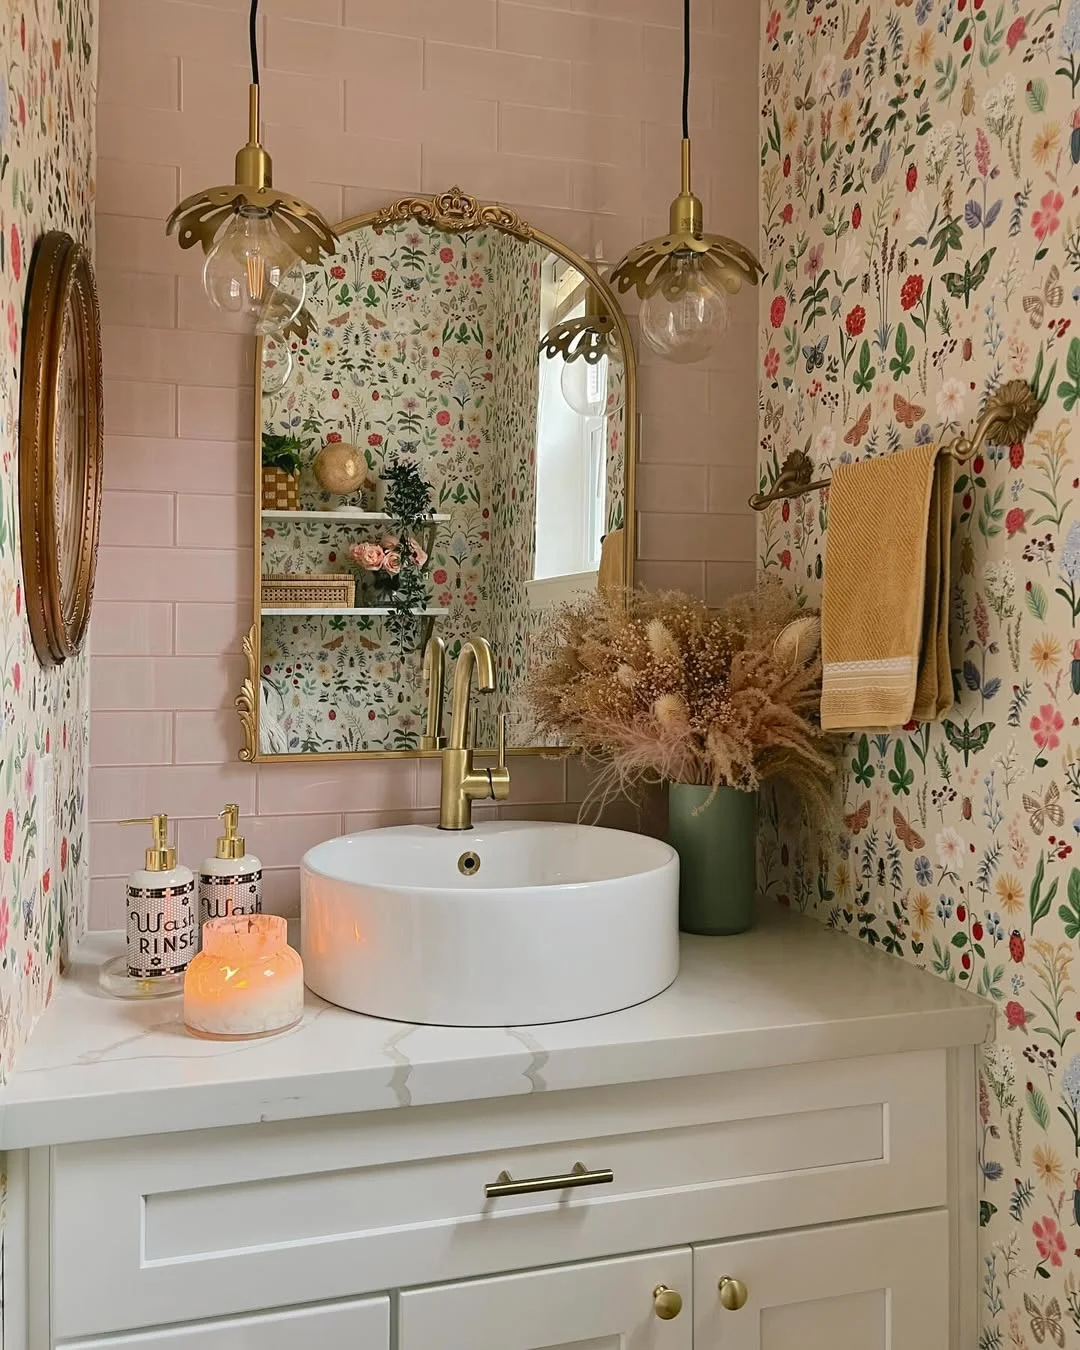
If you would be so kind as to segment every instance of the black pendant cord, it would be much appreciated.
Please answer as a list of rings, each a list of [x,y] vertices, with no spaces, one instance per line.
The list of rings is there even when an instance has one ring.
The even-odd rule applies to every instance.
[[[682,135],[684,140],[689,140],[689,97],[691,62],[691,0],[684,0],[684,56],[682,110]]]
[[[258,0],[251,0],[249,23],[249,36],[252,82],[255,86],[259,84],[259,63],[257,37]]]

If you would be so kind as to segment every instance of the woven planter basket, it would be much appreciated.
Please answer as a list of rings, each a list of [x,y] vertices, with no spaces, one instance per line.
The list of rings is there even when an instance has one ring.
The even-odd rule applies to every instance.
[[[299,483],[299,473],[291,475],[276,467],[263,467],[261,475],[262,489],[262,508],[269,510],[300,510]]]

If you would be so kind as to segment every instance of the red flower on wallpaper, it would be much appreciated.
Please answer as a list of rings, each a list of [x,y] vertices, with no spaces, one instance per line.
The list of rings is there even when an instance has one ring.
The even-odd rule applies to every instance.
[[[1007,536],[1011,538],[1018,532],[1025,532],[1027,513],[1023,508],[1014,507],[1006,514],[1005,521]]]
[[[1013,51],[1018,43],[1024,36],[1026,32],[1026,17],[1020,16],[1011,23],[1006,35],[1006,44],[1009,51]]]
[[[916,165],[913,163],[908,166],[905,180],[907,191],[910,192],[914,191],[918,180],[918,171]]]
[[[906,311],[911,310],[919,301],[923,295],[924,281],[922,275],[914,272],[906,278],[901,289],[901,306]]]
[[[22,268],[22,259],[21,240],[17,226],[12,223],[10,235],[10,248],[12,273],[16,281],[20,281]]]
[[[1026,1031],[1027,1023],[1033,1019],[1034,1014],[1028,1012],[1017,1000],[1010,1000],[1005,1004],[1004,1011],[1007,1026],[1011,1029]]]
[[[445,246],[440,250],[439,255],[440,261],[445,264],[450,263],[453,259],[453,250],[449,246]]]
[[[778,295],[772,301],[770,307],[770,323],[774,329],[780,328],[783,322],[786,311],[786,298],[782,295]]]
[[[764,359],[764,369],[767,376],[770,380],[775,378],[779,368],[779,355],[775,348],[770,348],[766,353]]]
[[[14,834],[15,824],[13,811],[9,808],[5,815],[3,833],[3,855],[5,863],[10,863],[14,847]]]
[[[336,280],[344,280],[346,273],[344,266],[336,265],[330,268],[330,276]]]
[[[381,268],[375,268],[372,272],[372,280],[377,283],[380,283],[386,280],[387,272]]]
[[[1032,1230],[1041,1261],[1048,1261],[1053,1266],[1058,1267],[1062,1266],[1062,1255],[1067,1249],[1066,1240],[1055,1219],[1046,1215],[1042,1220],[1035,1221],[1032,1226]]]
[[[1041,197],[1039,209],[1033,212],[1031,222],[1036,237],[1041,243],[1058,230],[1060,223],[1060,214],[1064,201],[1063,194],[1052,189]]]
[[[1060,743],[1060,733],[1064,727],[1064,717],[1052,704],[1045,704],[1040,706],[1037,714],[1032,716],[1029,726],[1036,744],[1043,751],[1056,749]]]
[[[864,330],[866,315],[864,307],[856,304],[848,313],[845,320],[845,327],[849,336],[858,337]]]

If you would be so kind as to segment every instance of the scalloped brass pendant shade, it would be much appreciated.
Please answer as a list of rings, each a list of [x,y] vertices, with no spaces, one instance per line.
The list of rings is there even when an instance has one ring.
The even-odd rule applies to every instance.
[[[642,301],[660,292],[668,300],[678,300],[686,288],[690,274],[686,269],[672,265],[675,258],[693,255],[710,281],[730,294],[738,293],[744,280],[755,286],[765,272],[755,255],[743,245],[727,236],[704,233],[702,203],[691,189],[691,142],[687,136],[681,142],[682,160],[681,191],[671,204],[668,234],[644,242],[630,251],[611,272],[608,282],[622,295],[633,289]]]
[[[338,237],[316,208],[298,197],[273,189],[271,157],[259,141],[259,86],[256,81],[249,86],[249,140],[236,154],[235,169],[236,183],[204,189],[186,198],[176,206],[166,222],[167,235],[177,231],[180,247],[187,249],[199,243],[208,255],[225,226],[236,216],[246,211],[270,217],[282,240],[307,264],[315,264],[321,256],[335,252]]]
[[[541,339],[541,354],[549,358],[562,357],[568,364],[582,359],[589,365],[597,365],[604,357],[621,356],[621,345],[616,325],[611,315],[607,313],[600,296],[591,284],[587,290],[585,315],[557,321]]]

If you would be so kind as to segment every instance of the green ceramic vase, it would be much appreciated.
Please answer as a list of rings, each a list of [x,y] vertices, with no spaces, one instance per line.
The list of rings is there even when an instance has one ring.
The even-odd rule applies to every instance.
[[[718,790],[710,803],[710,787],[675,783],[670,785],[668,841],[678,853],[680,862],[679,917],[682,932],[706,935],[731,935],[747,931],[753,925],[756,890],[756,840],[757,794],[725,787]]]

